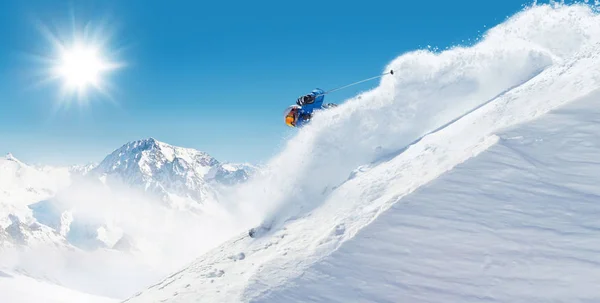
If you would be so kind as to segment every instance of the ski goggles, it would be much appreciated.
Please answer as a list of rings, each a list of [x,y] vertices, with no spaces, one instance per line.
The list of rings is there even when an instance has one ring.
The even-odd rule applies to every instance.
[[[293,127],[295,126],[295,116],[294,112],[291,112],[291,113],[287,115],[285,121],[288,126]]]

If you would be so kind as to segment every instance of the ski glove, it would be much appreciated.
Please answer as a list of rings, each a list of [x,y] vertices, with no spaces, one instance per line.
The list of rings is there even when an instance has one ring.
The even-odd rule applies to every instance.
[[[303,106],[307,104],[311,104],[314,103],[315,99],[314,95],[308,94],[310,95],[306,95],[299,98],[298,99],[296,103],[300,106]]]
[[[306,113],[305,114],[301,114],[299,118],[302,120],[310,120],[312,118],[312,114]]]

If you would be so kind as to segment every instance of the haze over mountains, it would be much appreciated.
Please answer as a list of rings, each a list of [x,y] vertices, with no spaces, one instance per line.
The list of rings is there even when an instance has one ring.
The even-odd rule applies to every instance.
[[[221,163],[207,153],[188,148],[176,147],[150,138],[127,143],[97,164],[68,167],[37,167],[21,162],[11,153],[0,159],[0,245],[4,257],[0,264],[7,271],[28,273],[20,280],[29,281],[27,277],[44,277],[50,282],[84,291],[97,292],[93,286],[79,286],[77,275],[66,274],[67,270],[61,266],[77,267],[82,265],[68,259],[93,259],[96,255],[116,266],[126,260],[135,260],[142,273],[156,269],[155,280],[163,269],[165,274],[173,264],[181,264],[183,256],[197,253],[212,242],[211,228],[204,228],[208,225],[227,230],[227,226],[219,226],[212,221],[220,217],[214,213],[220,211],[217,199],[219,192],[246,181],[257,170],[253,165],[245,164]],[[131,286],[118,286],[111,295],[122,296],[133,291]],[[41,262],[45,258],[59,262],[55,265],[40,267],[36,258]],[[105,278],[87,277],[90,284],[103,282]],[[187,247],[189,251],[171,252],[174,247]],[[138,282],[141,287],[146,280],[151,280],[151,275]],[[100,271],[101,263],[87,267],[98,267],[93,270]],[[201,243],[189,242],[190,237]]]

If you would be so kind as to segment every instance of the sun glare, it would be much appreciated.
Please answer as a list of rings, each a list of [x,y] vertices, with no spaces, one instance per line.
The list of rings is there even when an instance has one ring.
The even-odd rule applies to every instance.
[[[93,88],[100,93],[107,94],[106,81],[107,73],[119,67],[120,65],[110,61],[104,56],[102,48],[93,43],[74,42],[71,46],[60,45],[58,54],[52,61],[52,70],[53,78],[59,78],[62,82],[62,91],[63,95],[76,94],[78,99],[85,99],[89,93],[89,89]]]
[[[93,93],[99,94],[109,100],[113,101],[110,90],[112,86],[109,81],[110,72],[122,67],[124,63],[116,61],[115,56],[120,51],[109,46],[109,37],[106,32],[106,23],[98,23],[105,26],[95,26],[91,23],[86,23],[81,26],[75,26],[73,21],[71,31],[58,33],[51,31],[49,27],[40,24],[39,28],[44,36],[51,44],[52,48],[50,53],[40,56],[41,61],[46,65],[41,82],[56,81],[60,86],[58,105],[68,106],[74,101],[81,105],[89,103]]]
[[[56,72],[63,80],[67,87],[71,89],[84,90],[91,85],[97,87],[100,83],[101,77],[103,72],[110,69],[110,65],[105,62],[98,50],[90,46],[76,45],[72,49],[68,49],[63,52],[61,58],[56,67]]]

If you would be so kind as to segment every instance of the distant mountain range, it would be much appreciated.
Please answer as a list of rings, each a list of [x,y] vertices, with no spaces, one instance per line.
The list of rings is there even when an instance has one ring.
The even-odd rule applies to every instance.
[[[152,138],[127,143],[113,152],[98,164],[66,167],[33,166],[23,163],[10,153],[0,160],[0,247],[24,247],[35,244],[45,244],[85,249],[110,248],[128,250],[135,248],[136,239],[123,232],[107,218],[98,218],[101,214],[90,216],[77,209],[82,205],[94,209],[94,204],[114,203],[117,197],[123,197],[122,191],[135,192],[149,203],[159,202],[161,208],[184,211],[201,211],[203,205],[209,203],[218,204],[218,192],[233,185],[245,182],[258,168],[249,164],[221,163],[207,153],[193,149],[173,146]]]
[[[231,185],[246,181],[256,167],[246,164],[225,164],[221,163],[207,153],[193,149],[173,146],[159,141],[153,138],[149,138],[128,143],[116,150],[104,159],[98,166],[91,170],[88,174],[99,178],[108,184],[114,183],[125,184],[160,196],[168,202],[175,198],[186,198],[201,203],[209,199],[214,199],[214,186]]]

